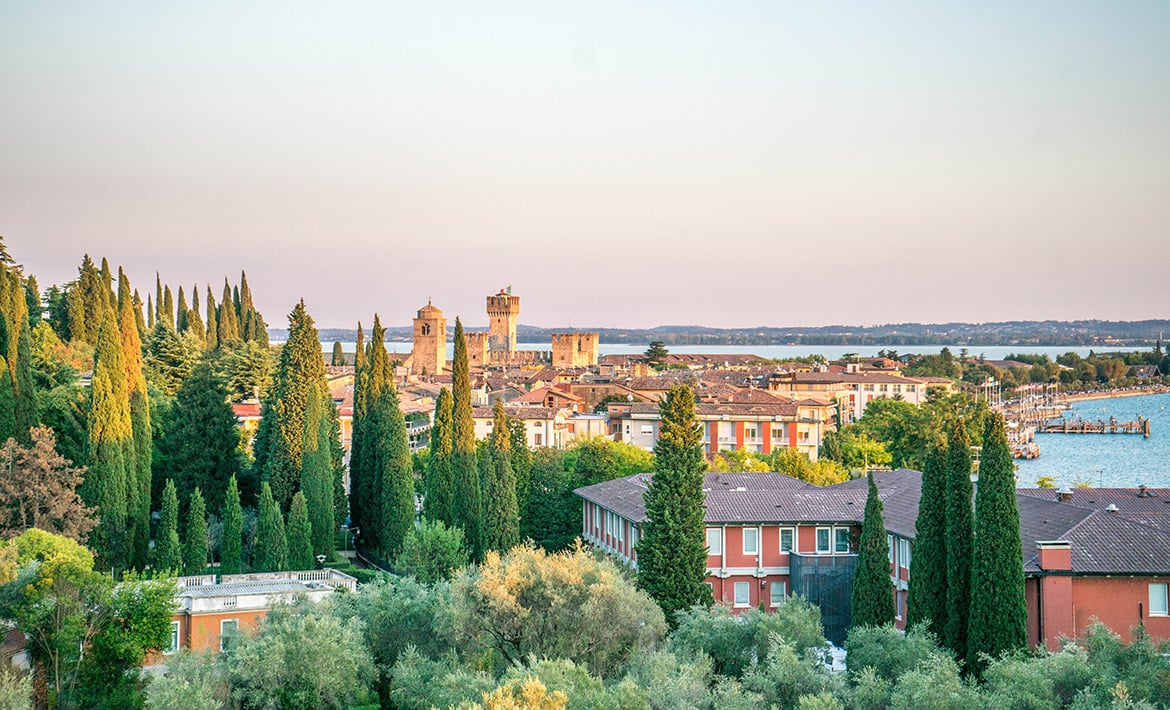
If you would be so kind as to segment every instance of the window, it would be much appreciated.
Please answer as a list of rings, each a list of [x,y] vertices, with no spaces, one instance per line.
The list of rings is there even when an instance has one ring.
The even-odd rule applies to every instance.
[[[826,528],[816,528],[816,552],[820,554],[826,554],[831,552],[830,539],[830,528],[824,527]]]
[[[1151,583],[1149,586],[1149,612],[1151,616],[1166,616],[1170,615],[1170,604],[1168,604],[1168,583]]]
[[[759,532],[758,528],[749,528],[745,527],[743,530],[743,551],[745,555],[756,555],[759,551]]]
[[[750,606],[750,582],[734,582],[734,607],[746,607]]]
[[[646,435],[653,435],[653,425],[641,425],[641,434]]]
[[[164,654],[172,654],[176,652],[180,649],[180,621],[171,621],[171,630],[169,642],[167,648],[164,649]]]
[[[893,565],[895,561],[895,553],[894,540],[893,535],[887,534],[887,538],[888,554],[890,564]]]
[[[770,589],[770,606],[778,606],[784,602],[786,598],[786,588],[787,586],[785,581],[772,581]]]
[[[239,624],[238,619],[226,619],[221,621],[220,642],[220,648],[221,652],[227,649],[230,642],[230,637],[238,632],[238,628]]]
[[[904,568],[909,569],[911,558],[911,545],[909,540],[903,539],[899,539],[899,565]]]
[[[848,553],[850,550],[850,544],[851,532],[848,528],[842,527],[834,528],[835,540],[834,552],[839,553]]]
[[[756,425],[748,425],[750,426],[745,426],[744,435],[746,439],[750,440],[754,440],[758,438],[758,429]]]
[[[706,528],[706,534],[707,546],[709,554],[714,555],[722,555],[722,530],[719,528]]]
[[[543,445],[543,439],[541,433],[534,433],[534,445],[538,447]]]
[[[630,531],[630,545],[632,550],[637,544],[639,537],[639,530],[637,527],[631,526]]]
[[[601,509],[595,504],[592,505],[593,515],[593,525],[594,529],[600,532],[601,526],[600,519]]]
[[[896,613],[896,618],[900,620],[903,618],[904,612],[904,602],[903,595],[899,593],[895,592],[894,597],[895,597]]]
[[[780,552],[792,552],[795,548],[794,544],[795,536],[795,532],[794,528],[780,528]]]

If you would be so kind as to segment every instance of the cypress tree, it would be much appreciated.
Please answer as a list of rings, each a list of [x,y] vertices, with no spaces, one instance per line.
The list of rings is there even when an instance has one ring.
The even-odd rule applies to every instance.
[[[308,509],[303,491],[298,491],[294,496],[291,503],[288,524],[288,569],[295,570],[308,570],[314,568],[314,560],[311,525]]]
[[[647,520],[636,548],[639,565],[638,584],[656,600],[673,628],[676,613],[698,604],[709,606],[712,602],[711,590],[705,585],[707,554],[704,526],[704,467],[701,430],[696,420],[693,391],[684,384],[672,388],[660,406],[660,435],[655,447],[655,472],[644,494]]]
[[[152,427],[146,381],[143,371],[142,347],[128,279],[123,271],[119,268],[119,324],[131,423],[132,438],[127,447],[126,461],[127,483],[127,507],[131,562],[134,567],[141,569],[147,562],[149,551],[150,504],[152,467]]]
[[[192,286],[191,307],[186,317],[187,327],[187,331],[193,334],[202,343],[206,343],[206,337],[204,325],[200,311],[199,295],[197,286]]]
[[[37,280],[34,275],[29,275],[26,279],[24,284],[29,324],[30,328],[35,327],[36,323],[43,319],[43,311],[41,299],[41,294]]]
[[[215,301],[209,285],[206,292],[206,345],[208,349],[213,350],[219,348],[218,333],[218,325]]]
[[[430,445],[425,482],[425,514],[429,521],[439,521],[449,526],[452,524],[452,504],[453,492],[452,469],[452,400],[450,390],[442,387],[438,395],[434,417],[434,423],[430,432]]]
[[[368,421],[366,451],[368,462],[373,467],[372,486],[380,509],[377,514],[378,546],[388,558],[392,559],[398,555],[406,535],[413,526],[415,513],[413,470],[406,427],[393,378],[393,368],[385,348],[384,333],[379,317],[375,315],[370,344],[370,383],[366,404]]]
[[[452,371],[452,477],[454,484],[452,511],[454,523],[463,529],[465,537],[474,559],[482,559],[483,545],[481,522],[482,512],[478,466],[476,455],[473,412],[471,400],[470,375],[466,343],[461,322],[457,316],[454,337],[454,357]]]
[[[22,321],[17,346],[16,366],[14,376],[15,416],[17,431],[17,439],[23,443],[31,443],[30,429],[40,423],[37,395],[33,372],[31,329],[27,323]]]
[[[113,288],[114,282],[111,269],[107,258],[103,257],[101,262],[100,277],[100,290],[105,299],[106,303],[112,311],[117,312],[118,304]]]
[[[175,481],[180,498],[187,498],[197,488],[204,492],[207,504],[212,511],[221,510],[230,479],[241,473],[241,462],[238,449],[239,433],[236,417],[227,401],[227,387],[206,360],[196,365],[191,375],[182,382],[158,445],[160,453]]]
[[[487,468],[487,476],[483,483],[483,533],[485,550],[507,551],[519,543],[518,514],[515,479],[510,460],[510,432],[502,401],[497,400],[493,413],[493,429],[489,437],[490,462]]]
[[[345,366],[345,360],[343,348],[340,341],[335,341],[333,345],[331,361],[331,366]]]
[[[176,325],[175,316],[174,304],[171,290],[169,285],[164,285],[163,298],[162,319],[169,329],[174,330]]]
[[[148,293],[147,306],[147,315],[146,324],[148,329],[153,328],[155,319],[154,314],[153,297]]]
[[[264,402],[261,426],[268,420],[264,452],[256,452],[256,462],[261,473],[260,479],[271,484],[274,497],[283,509],[290,503],[300,481],[305,427],[305,412],[312,387],[326,388],[324,362],[316,327],[301,300],[290,314],[288,340],[281,351],[280,360]],[[226,314],[232,311],[229,300],[219,308]],[[221,328],[221,345],[225,342]]]
[[[972,487],[970,476],[971,456],[965,425],[962,419],[957,419],[948,437],[946,461],[947,490],[946,509],[947,577],[947,608],[943,644],[954,651],[959,660],[967,659],[967,630],[969,614],[971,585],[970,580],[973,540]]]
[[[84,326],[84,332],[80,333],[82,341],[93,345],[97,344],[101,326],[105,315],[110,309],[109,281],[104,281],[101,273],[87,253],[84,257],[79,272],[78,286],[83,312],[81,322]]]
[[[925,623],[938,639],[944,638],[946,624],[947,576],[946,505],[947,485],[945,449],[932,446],[927,452],[922,478],[921,494],[911,563],[907,607],[907,626]]]
[[[283,517],[279,507],[274,498],[269,484],[265,481],[261,486],[261,493],[257,516],[257,524],[252,569],[257,572],[281,571],[287,568],[288,550]]]
[[[138,290],[134,289],[132,297],[132,306],[136,324],[138,328],[140,341],[144,339],[148,329],[145,321],[143,317],[143,305]]]
[[[368,367],[362,326],[359,321],[357,330],[354,367],[355,371],[350,456],[349,460],[350,482],[349,508],[352,527],[362,528],[366,523],[366,507],[371,495],[369,476],[365,462],[365,438],[364,427],[366,423],[366,392],[368,388]]]
[[[377,347],[385,336],[379,319],[376,315],[369,342],[360,361],[361,370],[355,382],[355,423],[351,456],[351,501],[357,504],[355,521],[361,529],[363,541],[377,549],[381,549],[383,471],[378,461],[383,457],[383,441],[386,423],[380,397],[388,376],[389,364],[384,345]]]
[[[986,419],[979,468],[979,481],[975,501],[974,534],[975,538],[971,574],[972,586],[968,638],[968,662],[981,672],[984,668],[980,653],[996,658],[1006,652],[1027,647],[1027,614],[1019,516],[1015,487],[1014,468],[1001,414],[994,414]]]
[[[873,474],[868,473],[868,492],[863,521],[852,596],[852,613],[851,626],[883,626],[894,622],[895,616],[894,593],[888,558],[888,545],[883,515],[883,507]]]
[[[91,532],[90,545],[97,553],[102,568],[125,569],[129,561],[127,533],[128,484],[134,475],[133,461],[127,461],[127,451],[134,441],[123,352],[116,322],[111,309],[105,309],[94,358],[94,372],[91,383],[91,401],[87,424],[88,439],[87,448],[88,473],[81,489],[82,496],[87,504],[97,509],[101,523]]]
[[[209,545],[205,503],[199,489],[195,488],[189,501],[183,546],[183,570],[185,575],[200,575],[205,574],[207,569]]]
[[[10,438],[15,438],[17,434],[16,411],[15,413],[16,399],[11,374],[6,360],[0,355],[0,442],[5,442]],[[0,322],[0,327],[7,327]]]
[[[217,315],[218,327],[217,340],[222,347],[240,339],[235,307],[232,300],[232,294],[230,286],[225,277],[224,289]]]
[[[511,464],[515,476],[517,505],[521,515],[527,510],[533,461],[532,453],[527,446],[527,433],[524,426],[524,422],[509,416],[508,425],[511,442]]]
[[[88,325],[85,320],[85,307],[79,282],[75,281],[66,287],[66,294],[65,294],[68,330],[68,341],[86,342]]]
[[[337,532],[346,521],[348,516],[348,502],[345,487],[345,474],[346,470],[345,451],[341,443],[341,428],[340,413],[336,404],[330,399],[326,399],[326,420],[328,428],[328,440],[332,471],[333,530]],[[330,546],[331,551],[335,549],[335,539],[331,539]]]
[[[154,557],[154,567],[159,572],[179,572],[182,567],[182,555],[178,533],[179,511],[178,499],[173,481],[168,479],[164,488],[161,500],[161,512],[155,546]]]
[[[324,404],[327,398],[320,385],[310,391],[305,417],[304,445],[299,493],[303,493],[308,515],[312,525],[311,553],[330,555],[334,548],[334,506],[333,465],[329,443],[330,423]],[[290,517],[290,559],[294,552]]]
[[[189,309],[185,295],[183,286],[181,284],[178,289],[178,301],[176,313],[176,331],[180,333],[185,333],[188,329],[188,321]]]
[[[154,299],[155,309],[155,322],[165,321],[162,312],[164,299],[161,278],[158,272],[156,270],[156,290]]]
[[[238,486],[236,476],[231,476],[225,497],[223,517],[223,526],[220,547],[220,575],[239,574],[242,570],[242,547],[243,517]]]

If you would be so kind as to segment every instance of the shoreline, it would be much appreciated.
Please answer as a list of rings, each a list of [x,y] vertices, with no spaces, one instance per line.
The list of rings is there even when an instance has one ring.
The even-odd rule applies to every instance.
[[[1170,388],[1163,386],[1157,386],[1148,388],[1098,392],[1074,393],[1063,395],[1066,401],[1070,403],[1086,401],[1143,396],[1149,396],[1170,393]]]

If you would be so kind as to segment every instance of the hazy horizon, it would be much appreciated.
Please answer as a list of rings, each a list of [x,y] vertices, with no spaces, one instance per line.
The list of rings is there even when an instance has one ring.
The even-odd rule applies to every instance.
[[[387,325],[405,325],[428,300],[473,328],[485,327],[484,297],[508,285],[522,298],[521,323],[548,326],[646,328],[669,323],[721,327],[1167,318],[1170,307],[1170,4],[1077,2],[830,5],[751,2],[662,6],[592,3],[391,6],[383,3],[161,4],[137,1],[94,5],[0,2],[0,231],[14,257],[45,286],[73,279],[84,252],[123,265],[145,298],[157,270],[172,287],[210,284],[218,299],[225,274],[234,282],[245,269],[259,309],[275,328],[301,297],[321,328],[349,328],[379,312]]]

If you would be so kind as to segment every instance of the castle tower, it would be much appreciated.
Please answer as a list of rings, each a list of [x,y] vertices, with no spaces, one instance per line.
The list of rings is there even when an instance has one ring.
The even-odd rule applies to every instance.
[[[436,375],[444,373],[446,359],[446,320],[441,310],[429,303],[419,310],[413,322],[413,344],[411,370],[411,375]]]
[[[492,353],[503,353],[505,358],[516,351],[516,331],[517,321],[520,310],[520,297],[511,295],[511,286],[506,289],[502,289],[496,294],[487,297],[487,312],[489,319],[489,348]]]
[[[552,338],[552,361],[554,366],[564,368],[596,366],[598,361],[598,353],[599,333],[592,332],[588,333],[571,333],[565,334],[553,333]]]

